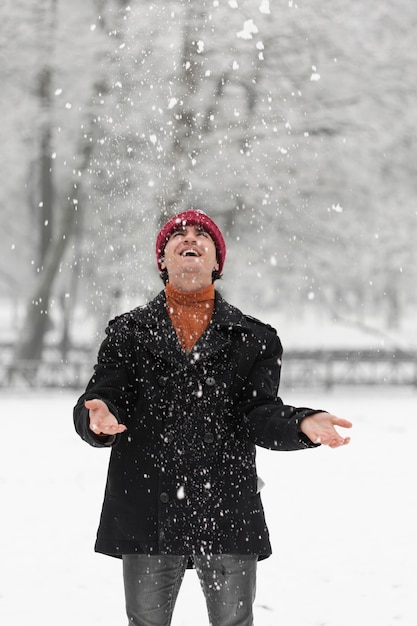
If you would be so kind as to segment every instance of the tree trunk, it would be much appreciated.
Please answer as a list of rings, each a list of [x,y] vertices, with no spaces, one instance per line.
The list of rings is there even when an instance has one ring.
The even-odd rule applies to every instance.
[[[67,248],[72,238],[77,220],[80,188],[78,183],[72,183],[68,196],[68,203],[64,211],[60,231],[52,240],[48,248],[32,294],[28,301],[24,325],[15,349],[12,363],[9,369],[9,381],[18,372],[22,363],[29,360],[34,362],[33,367],[33,374],[36,374],[36,367],[42,356],[45,336],[49,326],[49,303],[54,284]],[[93,143],[90,133],[82,136],[82,146],[79,152],[81,161],[76,171],[81,173],[85,171],[90,161]]]
[[[53,214],[54,196],[52,146],[52,126],[51,113],[52,109],[51,84],[52,73],[50,67],[45,67],[41,73],[39,80],[39,95],[41,102],[41,106],[43,121],[41,125],[41,135],[40,140],[41,146],[39,184],[40,189],[39,224],[40,239],[39,248],[39,266],[41,268],[52,239],[53,231]]]

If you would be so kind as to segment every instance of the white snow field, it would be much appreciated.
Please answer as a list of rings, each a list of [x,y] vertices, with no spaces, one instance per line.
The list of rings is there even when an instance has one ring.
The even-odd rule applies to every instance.
[[[255,626],[416,626],[417,618],[415,595],[417,560],[416,454],[417,428],[417,389],[387,388],[335,388],[332,392],[295,390],[284,395],[286,403],[323,408],[353,421],[352,442],[343,449],[332,450],[322,447],[316,450],[277,453],[258,450],[258,471],[266,483],[262,493],[275,554],[259,564]],[[72,426],[72,407],[79,394],[72,392],[7,392],[0,393],[2,436],[0,460],[1,541],[0,624],[7,626],[113,626],[126,624],[120,561],[92,552],[103,492],[108,451],[93,449],[79,439]],[[194,570],[186,574],[173,618],[173,626],[208,626],[203,597]]]

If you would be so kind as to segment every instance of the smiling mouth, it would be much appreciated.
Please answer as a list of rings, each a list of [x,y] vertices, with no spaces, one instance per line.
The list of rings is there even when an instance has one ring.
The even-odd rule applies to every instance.
[[[199,257],[200,255],[196,250],[192,249],[185,249],[181,254],[182,257]]]

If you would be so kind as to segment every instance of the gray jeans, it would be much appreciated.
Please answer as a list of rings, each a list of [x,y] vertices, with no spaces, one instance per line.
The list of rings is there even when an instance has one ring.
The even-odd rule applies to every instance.
[[[123,573],[127,613],[129,620],[129,626],[170,626],[174,607],[187,565],[188,556],[162,555],[155,556],[141,555],[123,555]],[[204,556],[194,555],[193,559],[206,602],[210,626],[253,626],[253,615],[252,608],[255,596],[256,580],[257,556],[221,555]]]

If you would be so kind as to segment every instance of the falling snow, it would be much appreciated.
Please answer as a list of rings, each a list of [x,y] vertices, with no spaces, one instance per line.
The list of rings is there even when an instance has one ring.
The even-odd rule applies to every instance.
[[[270,5],[269,0],[262,0],[262,2],[259,8],[259,11],[262,13],[266,14],[270,14]]]
[[[252,39],[254,34],[258,33],[258,29],[253,20],[249,19],[244,22],[243,29],[237,33],[237,37],[243,39]]]

